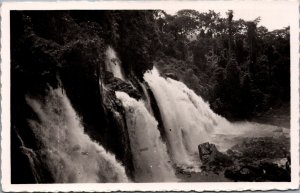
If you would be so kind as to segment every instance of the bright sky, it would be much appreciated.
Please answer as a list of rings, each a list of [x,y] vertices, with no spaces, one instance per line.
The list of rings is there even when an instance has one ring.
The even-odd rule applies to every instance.
[[[269,9],[267,10],[262,8],[260,9],[251,9],[247,10],[243,9],[232,9],[234,13],[234,19],[236,20],[241,18],[247,21],[253,20],[258,17],[260,16],[261,18],[261,22],[260,20],[259,26],[262,25],[266,27],[270,31],[274,30],[275,29],[281,29],[290,25],[290,16],[288,11],[284,7],[282,8],[276,6],[274,9]],[[220,12],[222,17],[226,17],[226,13],[229,9],[212,9],[216,12]],[[175,14],[178,10],[166,10],[167,13],[171,14]],[[208,10],[198,10],[196,11],[203,12],[208,12]]]

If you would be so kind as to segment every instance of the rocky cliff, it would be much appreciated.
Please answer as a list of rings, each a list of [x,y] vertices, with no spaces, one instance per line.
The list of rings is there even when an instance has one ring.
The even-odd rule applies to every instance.
[[[86,131],[92,139],[103,145],[106,149],[116,155],[117,159],[126,166],[127,174],[131,177],[133,170],[131,153],[127,130],[121,105],[114,95],[114,90],[125,91],[134,97],[138,98],[142,95],[132,86],[119,79],[112,77],[105,67],[105,50],[109,44],[115,47],[123,64],[127,78],[135,82],[139,79],[146,70],[152,68],[151,55],[154,51],[153,34],[149,23],[153,22],[151,11],[138,12],[106,11],[85,12],[69,11],[11,11],[11,93],[12,99],[11,103],[12,131],[12,183],[24,182],[24,177],[19,173],[32,173],[28,169],[28,164],[20,146],[21,142],[25,147],[35,150],[39,149],[39,145],[28,125],[27,119],[34,118],[34,114],[25,101],[25,96],[29,95],[42,98],[49,88],[61,88],[69,98],[76,111],[81,118]],[[40,170],[45,171],[45,178],[39,182],[52,182],[51,175],[47,174],[46,166]],[[26,176],[25,182],[30,183],[35,181],[34,174]],[[147,28],[149,33],[141,33],[135,29],[143,27]],[[107,85],[105,92],[101,86],[102,82]],[[20,163],[18,160],[25,160]]]

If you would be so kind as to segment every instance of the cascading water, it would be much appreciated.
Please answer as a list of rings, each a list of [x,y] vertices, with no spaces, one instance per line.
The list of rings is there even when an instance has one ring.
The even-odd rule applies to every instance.
[[[200,163],[198,151],[198,145],[205,142],[215,143],[220,151],[224,151],[235,145],[235,137],[253,137],[274,136],[274,130],[279,129],[273,126],[247,122],[237,123],[231,123],[224,118],[214,113],[206,102],[181,82],[168,78],[161,77],[155,67],[153,70],[144,74],[144,79],[149,86],[155,98],[164,125],[167,147],[162,140],[158,127],[158,123],[155,119],[147,89],[144,84],[140,83],[145,95],[145,101],[133,99],[126,93],[116,91],[116,96],[122,103],[126,113],[126,119],[134,168],[134,181],[139,182],[165,182],[178,181],[174,170],[173,163],[177,171],[194,172],[200,172]],[[89,136],[84,133],[84,129],[79,118],[62,89],[50,89],[47,96],[43,99],[26,96],[27,103],[37,115],[37,120],[27,120],[41,148],[35,151],[25,147],[20,137],[22,153],[28,157],[34,177],[37,182],[42,181],[39,169],[41,163],[47,166],[56,183],[91,182],[128,182],[124,167],[109,153],[101,146],[91,140]],[[282,128],[281,133],[290,134]],[[107,89],[102,84],[103,92]],[[118,73],[114,74],[117,78]]]
[[[127,94],[123,92],[116,92],[117,98],[121,100],[126,112],[126,120],[128,127],[128,131],[130,139],[130,143],[133,154],[134,165],[135,169],[135,179],[138,181],[146,182],[153,181],[159,182],[166,181],[176,181],[174,171],[170,163],[171,163],[165,144],[162,142],[159,131],[157,127],[158,124],[154,117],[148,112],[143,101],[138,101],[132,98]]]
[[[121,62],[118,58],[114,49],[110,46],[109,45],[106,51],[106,61],[105,59],[106,70],[113,73],[114,77],[115,77],[119,78],[123,80],[125,79],[124,76],[121,66]]]
[[[149,85],[156,99],[163,121],[166,135],[172,158],[175,163],[179,165],[192,165],[192,160],[191,155],[195,154],[199,143],[207,141],[209,130],[208,125],[216,124],[216,122],[211,115],[210,117],[208,112],[199,111],[191,100],[191,96],[190,96],[182,83],[169,79],[165,79],[159,76],[158,72],[155,68],[153,71],[145,74],[144,78]],[[207,116],[201,116],[205,114]]]
[[[219,150],[224,151],[233,145],[233,137],[238,136],[270,136],[274,135],[275,126],[268,126],[260,124],[246,123],[241,123],[235,124],[231,123],[224,118],[214,113],[210,108],[208,104],[204,102],[202,98],[196,95],[194,92],[181,82],[168,78],[164,78],[160,76],[156,68],[144,74],[144,79],[147,82],[153,93],[161,113],[167,139],[168,146],[173,162],[178,165],[192,165],[196,155],[198,155],[197,150],[198,145],[205,142],[215,143],[219,149]]]
[[[151,115],[154,115],[151,105],[151,101],[146,85],[143,83],[139,83],[141,87],[146,98],[145,99],[145,105],[147,109]]]
[[[26,96],[26,101],[36,114],[39,120],[28,120],[29,123],[40,145],[40,153],[43,157],[56,183],[93,182],[128,182],[124,167],[119,163],[117,161],[114,156],[109,153],[101,146],[91,140],[89,136],[84,133],[84,129],[79,118],[62,89],[49,89],[49,94],[42,100]]]

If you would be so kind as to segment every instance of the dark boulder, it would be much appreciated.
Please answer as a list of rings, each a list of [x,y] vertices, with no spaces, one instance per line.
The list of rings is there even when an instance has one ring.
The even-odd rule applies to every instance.
[[[260,162],[260,167],[263,168],[264,172],[264,178],[270,181],[289,181],[291,180],[290,169],[289,167],[279,167],[281,166],[273,162],[262,162],[261,164]],[[288,162],[285,164],[288,165]]]
[[[263,174],[263,170],[257,166],[252,164],[246,165],[241,165],[237,164],[225,170],[224,175],[225,177],[235,181],[262,181],[260,179]]]
[[[224,175],[228,178],[235,181],[290,181],[290,170],[289,147],[288,138],[284,137],[263,137],[255,138],[257,137],[251,138],[245,138],[239,142],[226,152],[234,161],[234,166],[226,168]]]
[[[231,166],[233,164],[233,160],[227,155],[218,151],[218,150],[214,144],[211,144],[207,142],[202,144],[201,144],[198,146],[199,154],[200,159],[202,163],[202,169],[217,172],[222,170],[227,167]]]
[[[267,161],[261,161],[249,163],[239,163],[233,166],[226,169],[224,174],[226,178],[228,178],[235,181],[290,181],[291,177],[290,176],[290,172],[289,168],[280,166],[276,162],[269,160]]]

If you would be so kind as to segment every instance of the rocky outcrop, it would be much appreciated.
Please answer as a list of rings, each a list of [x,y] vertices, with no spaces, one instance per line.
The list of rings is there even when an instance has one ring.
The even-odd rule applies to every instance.
[[[106,127],[102,129],[103,133],[102,134],[102,140],[106,148],[113,152],[116,156],[119,161],[120,159],[126,168],[126,172],[128,176],[133,177],[134,169],[132,159],[132,154],[130,146],[129,137],[126,123],[125,112],[122,106],[121,101],[118,100],[115,95],[115,91],[107,89],[101,91],[102,102],[104,113],[103,117],[107,118],[106,119]],[[97,134],[97,130],[93,131]],[[113,143],[110,141],[113,139]]]
[[[175,80],[179,80],[179,79],[175,73],[174,73],[168,72],[170,73],[165,73],[164,76]]]
[[[224,173],[224,176],[234,181],[290,181],[291,178],[290,173],[290,159],[288,138],[282,137],[276,138],[268,137],[263,137],[259,138],[246,138],[239,140],[240,142],[225,152],[226,153],[219,152],[214,144],[206,143],[198,145],[199,155],[202,165],[201,167],[204,172]]]
[[[229,156],[218,151],[215,145],[207,142],[207,143],[200,144],[198,147],[199,152],[199,156],[202,164],[202,169],[206,170],[207,171],[212,171],[217,172],[222,170],[226,167],[232,166],[233,162]]]
[[[284,166],[280,165],[279,165],[275,162],[282,161],[286,158],[282,159],[276,160],[269,160],[253,161],[249,163],[239,162],[233,166],[229,168],[226,169],[224,175],[228,178],[234,181],[289,181],[291,180],[289,164],[288,160],[286,159]]]
[[[235,181],[290,181],[290,164],[289,139],[283,136],[279,137],[270,137],[250,138],[246,138],[231,148],[226,153],[235,160],[234,166],[226,169],[225,172],[225,177],[229,178]]]
[[[34,151],[39,151],[39,145],[28,123],[27,119],[36,119],[35,114],[25,101],[25,96],[29,94],[42,99],[47,93],[49,87],[56,88],[61,87],[63,92],[68,96],[72,105],[80,117],[86,132],[93,140],[102,145],[110,152],[112,152],[121,163],[126,166],[126,170],[130,177],[133,170],[130,146],[126,124],[122,113],[123,109],[114,96],[114,90],[118,90],[126,92],[133,97],[140,98],[139,92],[131,85],[122,81],[112,78],[108,82],[108,91],[104,93],[99,82],[104,81],[105,67],[105,50],[111,38],[107,39],[106,33],[110,33],[102,29],[110,27],[108,27],[113,20],[101,20],[105,15],[110,13],[101,12],[99,17],[95,17],[93,22],[89,22],[94,18],[86,18],[81,14],[77,15],[68,11],[44,12],[17,11],[11,13],[11,67],[12,125],[15,127],[26,146]],[[19,142],[12,145],[12,168],[18,168],[20,171],[13,171],[12,181],[16,183],[29,182],[33,183],[34,179],[29,175],[20,175],[27,173],[29,166],[27,158],[21,150]],[[12,133],[12,139],[18,139],[13,131]],[[51,175],[46,181],[50,183]],[[17,160],[25,160],[21,164]],[[134,58],[134,51],[131,58],[130,59]],[[127,34],[132,33],[128,30]]]
[[[264,159],[285,158],[289,157],[289,139],[283,136],[281,136],[276,138],[274,137],[246,138],[245,138],[239,143],[234,146],[227,152],[230,156],[237,157],[242,157],[240,156],[252,158],[254,160]]]
[[[105,71],[105,75],[103,80],[106,87],[114,91],[121,91],[126,93],[130,96],[138,100],[142,97],[142,96],[138,90],[131,84],[128,82],[122,80],[113,76],[114,75],[110,72]]]

